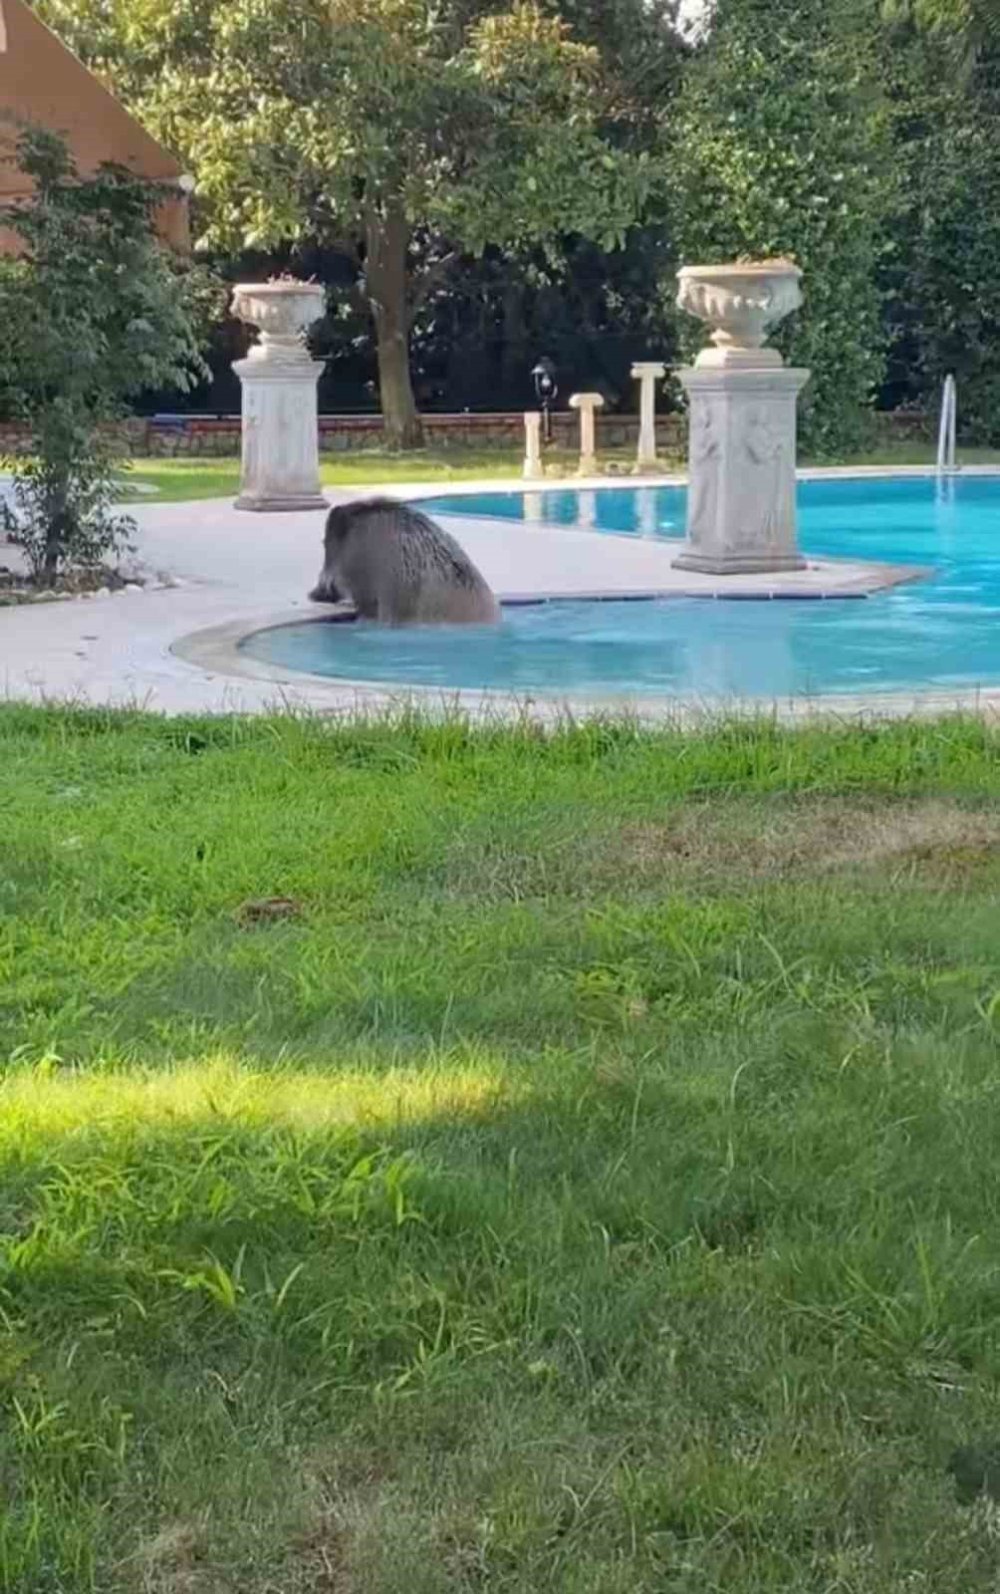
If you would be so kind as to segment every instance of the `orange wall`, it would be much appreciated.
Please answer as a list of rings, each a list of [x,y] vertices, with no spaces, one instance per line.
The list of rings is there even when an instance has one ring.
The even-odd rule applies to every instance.
[[[40,21],[23,0],[0,0],[0,142],[9,147],[16,141],[18,128],[33,122],[65,136],[81,174],[90,174],[104,162],[118,163],[143,178],[174,183],[184,171],[175,158],[155,141],[105,88]],[[158,213],[158,230],[166,240],[182,250],[190,246],[187,198],[179,193],[162,205]],[[6,163],[0,166],[0,198],[10,199],[30,193],[30,183],[14,168]],[[11,235],[0,234],[0,251],[10,251]]]

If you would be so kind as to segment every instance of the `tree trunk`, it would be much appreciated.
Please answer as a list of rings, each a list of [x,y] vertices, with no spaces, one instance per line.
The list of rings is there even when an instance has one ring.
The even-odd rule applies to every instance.
[[[47,507],[44,554],[39,576],[41,585],[51,589],[55,584],[61,563],[66,554],[66,531],[68,515],[69,487],[68,482],[61,482],[59,486],[50,496]]]
[[[393,450],[415,449],[423,446],[423,431],[412,388],[409,361],[409,321],[407,295],[407,252],[409,229],[402,212],[391,207],[380,214],[372,214],[368,221],[365,272],[367,294],[376,326],[380,399],[386,445]]]

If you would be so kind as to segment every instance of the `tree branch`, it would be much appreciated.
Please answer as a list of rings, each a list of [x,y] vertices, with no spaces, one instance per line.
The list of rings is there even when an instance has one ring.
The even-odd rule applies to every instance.
[[[414,285],[410,298],[408,310],[408,319],[411,326],[417,314],[430,296],[445,279],[458,257],[458,251],[451,251],[428,266]]]

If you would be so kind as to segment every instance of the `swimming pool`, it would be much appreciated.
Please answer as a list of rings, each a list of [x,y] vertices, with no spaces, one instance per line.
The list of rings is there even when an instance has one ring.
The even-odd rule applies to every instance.
[[[776,699],[858,692],[904,692],[1000,685],[1000,478],[965,477],[938,485],[933,479],[832,479],[799,483],[800,535],[806,554],[932,567],[927,580],[858,599],[717,602],[703,599],[565,601],[505,608],[502,626],[488,629],[386,630],[365,624],[298,624],[255,633],[240,645],[252,657],[268,664],[333,678],[459,690],[495,689],[520,693],[613,695],[645,694]],[[596,533],[680,539],[684,523],[683,488],[624,488],[579,492],[570,489],[444,497],[420,501],[429,513],[591,526]]]

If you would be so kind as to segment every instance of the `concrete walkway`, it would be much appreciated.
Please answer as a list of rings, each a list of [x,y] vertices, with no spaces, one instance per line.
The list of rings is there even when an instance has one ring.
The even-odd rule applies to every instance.
[[[271,671],[239,659],[233,646],[240,635],[276,620],[317,615],[305,596],[317,577],[322,557],[322,514],[259,515],[235,512],[229,499],[176,504],[142,504],[131,510],[139,526],[138,553],[149,574],[174,584],[145,591],[0,609],[0,691],[9,699],[141,706],[168,713],[254,711],[284,703],[326,711],[399,701],[401,693]],[[718,590],[719,578],[683,575],[670,567],[677,546],[659,541],[464,517],[447,522],[501,598],[647,593],[690,595]],[[788,578],[739,577],[722,584],[731,596],[735,587],[761,597],[780,592],[816,596],[861,593],[913,573],[830,561]],[[394,485],[393,495],[408,498],[453,492],[451,484]],[[493,491],[524,486],[493,482],[457,486],[454,491]],[[329,492],[330,503],[365,495],[363,491]],[[193,633],[208,633],[204,645],[189,642]]]

